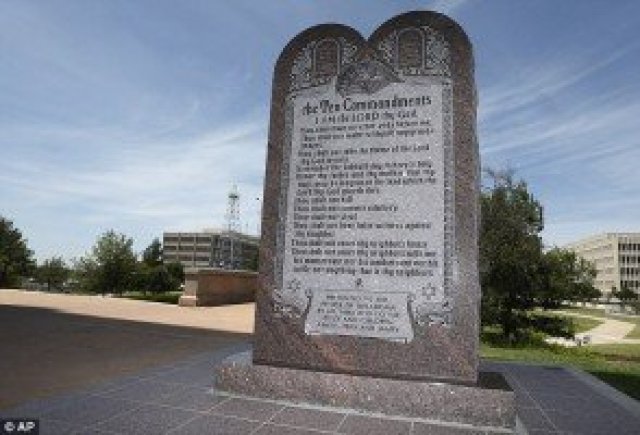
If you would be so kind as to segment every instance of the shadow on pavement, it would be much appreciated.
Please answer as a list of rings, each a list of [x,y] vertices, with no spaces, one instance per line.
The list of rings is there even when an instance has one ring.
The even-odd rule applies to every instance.
[[[1,345],[0,370],[0,409],[34,398],[47,396],[87,385],[114,377],[165,364],[203,352],[215,351],[227,346],[251,340],[251,335],[114,319],[108,319],[67,313],[49,309],[0,305],[0,341]]]

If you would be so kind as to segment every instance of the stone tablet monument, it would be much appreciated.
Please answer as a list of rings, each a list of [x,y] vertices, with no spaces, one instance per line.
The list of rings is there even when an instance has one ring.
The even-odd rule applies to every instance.
[[[490,426],[511,426],[514,420],[513,392],[478,387],[479,283],[478,267],[479,161],[476,133],[476,95],[471,44],[461,28],[446,16],[431,12],[412,12],[395,17],[379,27],[368,40],[349,27],[332,24],[315,26],[299,34],[285,47],[275,67],[264,203],[253,364],[236,357],[218,370],[218,388],[265,397],[286,398]],[[445,393],[465,403],[444,403],[442,385],[447,385]],[[405,395],[414,396],[406,407],[398,404]],[[476,402],[477,409],[464,411],[470,400]]]

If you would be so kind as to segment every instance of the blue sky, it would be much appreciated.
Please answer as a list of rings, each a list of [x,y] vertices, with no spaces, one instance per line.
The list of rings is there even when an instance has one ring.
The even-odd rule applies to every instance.
[[[592,233],[608,231],[640,231],[640,1],[515,1],[511,0],[397,1],[197,1],[123,0],[62,1],[2,0],[0,4],[0,213],[20,228],[39,259],[59,254],[68,259],[83,255],[102,232],[112,228],[134,238],[139,251],[165,230],[190,230],[223,226],[227,192],[235,182],[240,189],[242,226],[255,234],[262,188],[273,62],[289,39],[310,25],[327,22],[348,24],[368,36],[377,26],[395,14],[416,9],[431,9],[447,13],[464,27],[474,44],[479,98],[479,139],[483,167],[513,167],[545,207],[546,227],[543,236],[547,245],[560,245]]]

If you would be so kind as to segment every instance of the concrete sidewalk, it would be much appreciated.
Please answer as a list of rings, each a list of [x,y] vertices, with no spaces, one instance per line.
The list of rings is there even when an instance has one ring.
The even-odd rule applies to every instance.
[[[181,307],[176,305],[93,295],[83,295],[48,293],[44,292],[6,289],[0,289],[0,306],[7,305],[18,307],[43,308],[54,310],[65,313],[108,319],[131,321],[218,331],[238,333],[252,333],[254,325],[254,304],[250,303],[215,307]]]
[[[576,334],[576,338],[582,339],[586,336],[590,336],[590,344],[636,344],[640,343],[640,339],[626,339],[625,336],[631,332],[635,328],[635,324],[621,320],[588,315],[564,311],[556,311],[556,313],[569,316],[592,319],[603,322],[594,328],[582,333]]]
[[[0,290],[0,408],[30,399],[55,394],[103,380],[183,359],[198,353],[215,350],[241,340],[246,340],[249,334],[229,331],[252,331],[253,307],[249,305],[231,307],[226,310],[214,309],[204,310],[184,308],[169,305],[94,296],[75,296]]]
[[[323,407],[306,404],[296,404],[226,395],[213,389],[212,368],[229,354],[250,349],[249,342],[244,342],[213,352],[207,352],[169,364],[97,384],[85,389],[43,400],[31,401],[9,409],[0,410],[0,418],[23,417],[40,418],[41,434],[154,434],[298,435],[329,434],[364,435],[440,435],[445,434],[468,435],[489,434],[482,430],[474,430],[461,425],[438,425],[430,421]],[[483,363],[483,368],[502,372],[516,392],[519,419],[527,433],[534,435],[569,434],[604,435],[635,435],[640,433],[640,404],[587,375],[566,368],[504,363]]]

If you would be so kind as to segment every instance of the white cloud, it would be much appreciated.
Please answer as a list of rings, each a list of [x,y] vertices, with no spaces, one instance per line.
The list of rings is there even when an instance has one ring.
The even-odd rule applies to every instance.
[[[470,0],[434,0],[429,6],[429,8],[441,13],[446,14],[451,14],[463,7]]]
[[[638,101],[638,86],[630,83],[621,86],[609,81],[606,70],[638,47],[635,42],[611,51],[603,56],[599,53],[583,53],[582,57],[541,63],[534,60],[509,73],[507,78],[481,92],[479,110],[482,154],[491,161],[502,160],[508,155],[511,161],[518,161],[517,167],[552,166],[631,152],[637,143],[637,120],[640,115],[640,105]],[[600,89],[583,83],[600,83]]]
[[[545,100],[552,100],[562,91],[584,80],[621,59],[635,48],[635,43],[617,48],[603,56],[602,53],[583,53],[579,59],[570,59],[554,60],[541,63],[537,61],[508,71],[509,76],[501,78],[500,82],[480,90],[480,106],[479,114],[481,120],[489,119],[498,115],[515,111]]]
[[[530,182],[530,188],[545,207],[545,227],[543,237],[547,245],[563,245],[588,235],[602,232],[637,231],[640,220],[640,173],[637,169],[640,161],[640,140],[637,133],[640,116],[640,90],[636,82],[618,81],[610,76],[623,61],[631,58],[638,45],[634,42],[610,51],[572,53],[564,59],[541,61],[534,59],[482,91],[480,101],[480,140],[483,164],[489,166],[509,166],[516,169],[517,175]]]
[[[79,203],[90,210],[86,219],[94,221],[107,221],[114,218],[121,219],[146,220],[153,219],[168,223],[173,222],[181,223],[196,222],[206,216],[210,227],[215,216],[221,219],[225,205],[225,196],[234,181],[241,186],[241,193],[249,194],[254,198],[260,195],[266,147],[264,120],[255,120],[224,129],[205,133],[194,138],[161,143],[153,141],[147,143],[131,142],[117,148],[95,167],[79,170],[49,164],[45,161],[4,163],[0,178],[6,189],[11,186],[21,192],[25,204],[32,208],[73,206]]]
[[[534,144],[541,144],[543,148],[538,147],[536,152],[546,151],[550,148],[559,148],[558,145],[579,146],[584,149],[584,142],[580,143],[577,139],[594,138],[598,134],[604,134],[611,139],[612,133],[626,135],[634,131],[640,110],[640,103],[627,101],[626,97],[613,97],[608,102],[584,100],[582,104],[577,103],[573,111],[565,107],[563,111],[546,112],[542,106],[533,116],[523,116],[520,120],[512,118],[513,124],[502,129],[489,127],[483,140],[486,145],[482,150],[486,153],[493,153],[528,147]],[[611,130],[615,125],[615,131]]]

